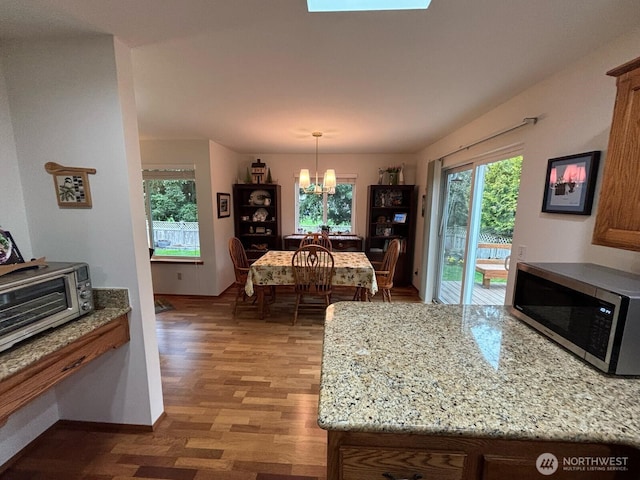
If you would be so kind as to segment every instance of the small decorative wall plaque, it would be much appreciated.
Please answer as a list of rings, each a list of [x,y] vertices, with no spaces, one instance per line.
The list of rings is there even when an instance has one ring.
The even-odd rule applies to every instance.
[[[72,167],[63,166],[53,162],[47,162],[44,169],[53,176],[54,185],[58,206],[61,208],[92,208],[92,203],[88,174],[95,174],[97,170],[92,168]]]

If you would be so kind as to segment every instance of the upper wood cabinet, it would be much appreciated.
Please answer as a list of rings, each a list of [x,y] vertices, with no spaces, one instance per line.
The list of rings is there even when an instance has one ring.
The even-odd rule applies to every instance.
[[[617,93],[601,190],[592,242],[595,244],[636,251],[640,251],[640,57],[606,73],[617,78]]]

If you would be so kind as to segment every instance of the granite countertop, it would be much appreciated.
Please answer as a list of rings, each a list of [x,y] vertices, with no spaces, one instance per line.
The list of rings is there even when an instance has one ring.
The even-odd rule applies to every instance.
[[[131,310],[126,289],[97,289],[93,288],[95,308],[94,312],[62,325],[43,332],[16,345],[0,354],[0,382],[36,362],[97,329],[118,317],[127,313]]]
[[[603,374],[513,317],[502,306],[472,306],[341,302],[329,306],[326,316],[318,420],[320,427],[329,430],[470,436],[510,439],[617,443],[640,447],[640,378],[613,377]]]

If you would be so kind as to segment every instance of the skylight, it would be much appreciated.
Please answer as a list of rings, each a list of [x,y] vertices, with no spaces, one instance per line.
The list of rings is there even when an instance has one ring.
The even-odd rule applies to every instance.
[[[427,9],[432,0],[307,0],[308,8],[308,12],[324,12],[347,11],[363,11],[386,10],[404,10]]]

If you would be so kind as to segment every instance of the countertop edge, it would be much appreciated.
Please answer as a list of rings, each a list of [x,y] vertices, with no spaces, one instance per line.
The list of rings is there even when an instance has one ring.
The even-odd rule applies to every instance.
[[[634,401],[640,391],[640,379],[611,378],[603,374],[509,315],[508,307],[488,306],[486,317],[481,307],[401,304],[386,306],[358,306],[357,310],[347,302],[334,304],[327,308],[317,423],[324,430],[342,432],[537,441],[614,444],[640,449],[640,413]],[[433,351],[434,361],[419,360],[410,352]],[[475,327],[491,327],[502,334],[482,337],[483,332]],[[500,346],[499,356],[492,356],[491,347]],[[531,400],[519,407],[525,391]],[[452,369],[448,367],[447,358],[451,359]]]
[[[127,289],[95,289],[101,291],[96,298],[97,309],[90,313],[59,326],[22,341],[5,351],[0,353],[0,382],[20,372],[51,354],[65,347],[73,342],[121,316],[126,315],[132,310],[128,303]]]
[[[383,426],[375,425],[354,427],[348,424],[342,424],[324,423],[319,417],[317,423],[320,429],[328,431],[375,434],[408,435],[424,435],[440,437],[459,438],[488,439],[514,440],[525,441],[586,443],[611,444],[627,446],[640,449],[640,441],[636,436],[630,435],[625,437],[602,435],[590,433],[583,433],[567,432],[561,435],[544,433],[534,434],[528,434],[524,432],[504,432],[500,431],[492,432],[473,430],[436,429],[428,426],[411,426],[404,428],[392,425]]]

